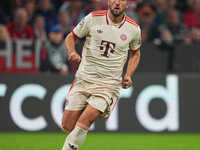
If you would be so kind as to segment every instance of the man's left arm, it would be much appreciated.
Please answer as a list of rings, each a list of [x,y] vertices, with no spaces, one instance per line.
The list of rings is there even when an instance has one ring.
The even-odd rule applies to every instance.
[[[122,87],[124,88],[128,88],[132,85],[132,81],[131,77],[135,71],[139,63],[140,59],[140,48],[137,48],[139,49],[132,51],[134,50],[130,50],[130,56],[128,61],[128,65],[126,71],[126,73],[122,82]]]

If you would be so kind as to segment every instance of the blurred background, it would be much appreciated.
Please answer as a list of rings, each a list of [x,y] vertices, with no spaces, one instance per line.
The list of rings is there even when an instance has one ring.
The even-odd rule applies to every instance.
[[[92,11],[106,9],[107,4],[107,0],[9,0],[1,2],[0,11],[0,64],[0,72],[20,72],[41,73],[46,72],[66,75],[73,74],[76,68],[75,64],[69,64],[66,59],[67,54],[63,45],[63,40],[66,36],[77,24],[83,17]],[[142,30],[143,47],[142,50],[142,60],[138,69],[138,72],[162,72],[166,73],[173,72],[177,73],[182,72],[194,72],[196,73],[200,71],[200,53],[198,48],[200,41],[200,0],[130,0],[131,2],[130,6],[127,11],[127,15],[134,19],[141,26]],[[81,54],[81,46],[84,40],[77,43],[77,51]],[[27,45],[24,50],[22,45]],[[39,45],[35,44],[40,41]]]
[[[141,60],[137,70],[133,78],[134,83],[132,87],[126,90],[121,90],[120,100],[119,103],[108,121],[98,120],[91,128],[91,132],[148,133],[200,133],[200,121],[199,117],[200,111],[199,91],[200,87],[200,0],[130,0],[130,5],[126,13],[130,17],[134,19],[141,27],[143,44],[141,50]],[[60,132],[60,123],[64,107],[66,94],[72,82],[78,65],[67,62],[67,55],[64,43],[65,36],[72,31],[72,30],[82,18],[92,11],[107,9],[107,0],[5,0],[0,2],[0,136],[1,141],[9,133],[24,132],[22,131],[33,132],[39,131],[50,132]],[[200,149],[199,140],[198,142],[174,148],[177,150],[185,150],[184,148],[192,150]],[[77,41],[76,46],[78,53],[81,54],[82,47],[84,39]],[[10,150],[9,144],[4,142],[0,142],[0,150]],[[196,142],[200,134],[196,134],[194,138],[190,137],[191,141]],[[11,134],[8,138],[3,140],[10,141],[11,137],[16,137]],[[154,145],[152,149],[155,150],[158,145]],[[188,143],[180,140],[180,144]],[[24,150],[21,146],[18,150]],[[165,150],[161,145],[160,149]],[[64,139],[62,136],[61,144]],[[61,145],[57,146],[59,150]],[[165,148],[169,150],[170,146]],[[143,150],[141,147],[137,150]]]

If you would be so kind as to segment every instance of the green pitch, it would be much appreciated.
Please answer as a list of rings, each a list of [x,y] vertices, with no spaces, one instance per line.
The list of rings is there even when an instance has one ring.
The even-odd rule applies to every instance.
[[[100,133],[90,133],[88,136],[86,141],[80,150],[200,150],[200,134],[122,134]],[[66,136],[62,133],[0,133],[0,150],[61,150],[64,141]]]

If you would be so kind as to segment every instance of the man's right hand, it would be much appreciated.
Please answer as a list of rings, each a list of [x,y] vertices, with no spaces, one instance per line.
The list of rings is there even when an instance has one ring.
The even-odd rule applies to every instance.
[[[81,58],[78,53],[74,52],[70,52],[72,53],[68,53],[68,58],[69,62],[77,63],[81,61]]]

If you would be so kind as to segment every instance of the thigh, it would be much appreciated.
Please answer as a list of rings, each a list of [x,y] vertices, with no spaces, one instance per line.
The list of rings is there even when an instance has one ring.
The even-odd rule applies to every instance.
[[[84,111],[82,113],[78,120],[78,122],[88,127],[89,128],[93,122],[97,120],[100,116],[101,112],[100,111],[89,104],[88,104]]]
[[[118,101],[118,97],[113,93],[105,90],[104,91],[100,92],[102,91],[95,91],[94,93],[87,101],[90,105],[97,109],[101,112],[101,117],[105,118],[103,119],[108,119],[115,106]]]
[[[73,111],[67,110],[65,110],[63,115],[62,122],[62,128],[64,132],[71,131],[74,127],[82,112],[82,110]]]
[[[77,80],[73,82],[71,87],[67,95],[66,100],[65,110],[74,111],[82,110],[86,107],[87,103],[88,96],[84,90],[85,90],[83,85],[83,81],[79,80]]]

